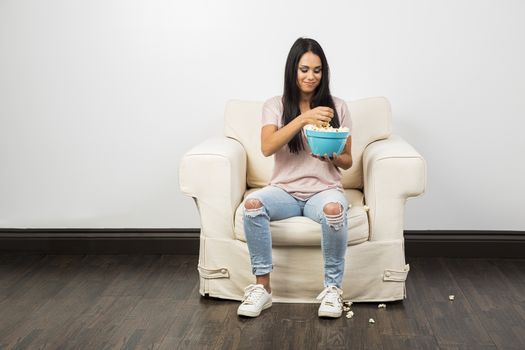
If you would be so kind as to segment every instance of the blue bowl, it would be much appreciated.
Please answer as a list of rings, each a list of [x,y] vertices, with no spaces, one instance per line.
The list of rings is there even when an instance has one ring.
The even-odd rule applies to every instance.
[[[346,143],[347,137],[351,134],[347,131],[334,132],[330,132],[311,130],[306,129],[305,132],[307,139],[308,144],[313,154],[319,156],[323,156],[326,154],[331,157],[335,153],[338,155],[340,155],[344,149]]]

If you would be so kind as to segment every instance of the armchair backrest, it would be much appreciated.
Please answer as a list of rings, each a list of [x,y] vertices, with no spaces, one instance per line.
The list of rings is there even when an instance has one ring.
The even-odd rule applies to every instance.
[[[390,137],[391,131],[391,110],[389,101],[384,97],[371,97],[347,102],[352,120],[352,148],[353,166],[348,170],[343,172],[342,184],[344,188],[363,189],[363,178],[362,155],[366,146],[372,142]],[[269,183],[273,167],[273,157],[263,157],[261,150],[261,142],[260,138],[262,102],[231,100],[227,102],[225,113],[225,135],[240,142],[246,150],[247,156],[247,187],[263,187]]]

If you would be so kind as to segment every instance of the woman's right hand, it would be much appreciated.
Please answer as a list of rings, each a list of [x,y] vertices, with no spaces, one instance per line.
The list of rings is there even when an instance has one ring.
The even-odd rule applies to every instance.
[[[329,107],[319,106],[312,109],[300,115],[305,124],[313,124],[317,126],[324,126],[329,124],[334,115],[333,109]]]

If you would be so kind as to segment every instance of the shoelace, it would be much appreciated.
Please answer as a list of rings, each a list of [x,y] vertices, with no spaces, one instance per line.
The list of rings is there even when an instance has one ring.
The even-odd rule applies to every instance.
[[[258,302],[259,299],[263,296],[265,292],[264,288],[260,285],[254,285],[252,284],[245,288],[245,293],[243,299],[243,304],[248,304],[252,305]]]
[[[332,306],[336,306],[336,302],[340,305],[342,305],[342,298],[340,292],[340,291],[337,287],[333,286],[328,286],[330,287],[327,287],[319,294],[317,298],[318,300],[322,300],[322,303]]]

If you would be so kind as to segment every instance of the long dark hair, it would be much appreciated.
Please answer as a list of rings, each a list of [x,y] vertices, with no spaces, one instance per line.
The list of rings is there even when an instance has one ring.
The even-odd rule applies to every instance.
[[[320,84],[316,89],[310,103],[310,108],[321,106],[331,107],[334,111],[334,116],[330,122],[330,125],[335,128],[340,126],[339,120],[329,88],[329,67],[323,50],[317,41],[309,38],[298,38],[291,48],[286,61],[284,83],[284,91],[282,99],[284,109],[282,117],[283,125],[286,125],[300,114],[300,90],[297,84],[297,74],[299,59],[307,52],[311,52],[320,57],[322,66],[322,74]],[[304,149],[304,146],[301,135],[303,133],[299,132],[288,142],[289,152],[297,154]]]

